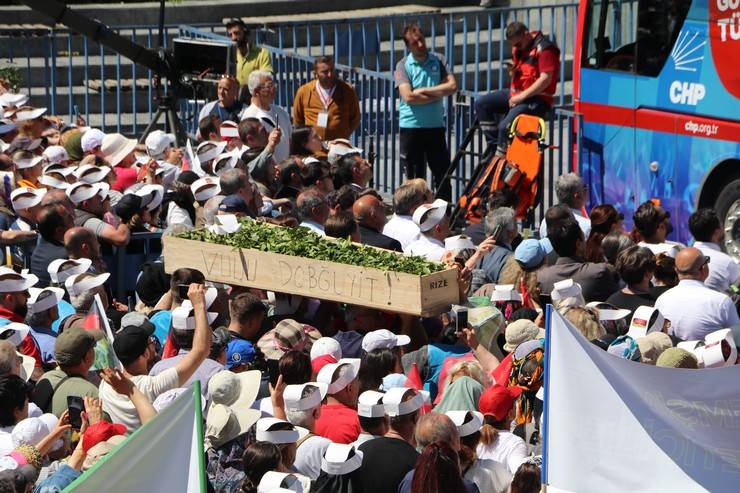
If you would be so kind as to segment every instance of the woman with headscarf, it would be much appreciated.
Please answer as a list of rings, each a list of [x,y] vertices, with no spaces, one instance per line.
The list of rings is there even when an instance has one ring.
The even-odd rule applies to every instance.
[[[537,339],[520,344],[513,353],[512,364],[512,369],[509,380],[509,386],[521,388],[522,392],[516,402],[516,424],[521,425],[532,422],[535,396],[543,384],[544,368],[544,346],[541,340]]]
[[[447,388],[439,404],[434,408],[435,412],[444,413],[448,411],[477,411],[480,397],[483,392],[484,388],[482,384],[476,380],[468,376],[462,376],[453,381]]]
[[[321,472],[312,489],[313,492],[322,493],[362,493],[363,489],[359,474],[363,455],[361,451],[355,449],[353,445],[333,443],[327,447],[322,460]]]

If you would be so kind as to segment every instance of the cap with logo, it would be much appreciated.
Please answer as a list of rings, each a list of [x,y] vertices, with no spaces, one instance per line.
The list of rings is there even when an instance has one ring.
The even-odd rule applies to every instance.
[[[256,358],[256,352],[253,344],[249,341],[242,339],[234,339],[228,343],[226,350],[227,359],[225,364],[226,368],[230,370],[235,367],[251,363]]]

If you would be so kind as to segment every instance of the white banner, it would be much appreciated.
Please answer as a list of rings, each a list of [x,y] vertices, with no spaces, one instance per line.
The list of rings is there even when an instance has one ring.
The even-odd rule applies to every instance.
[[[657,492],[740,492],[740,366],[698,370],[662,368],[626,360],[609,354],[589,342],[555,310],[551,310],[547,338],[543,476],[549,491],[616,493]]]
[[[169,493],[205,493],[206,489],[200,395],[200,386],[196,380],[191,392],[185,392],[148,422],[137,430],[122,443],[66,488],[63,493],[98,493],[102,492],[117,493],[148,492]]]

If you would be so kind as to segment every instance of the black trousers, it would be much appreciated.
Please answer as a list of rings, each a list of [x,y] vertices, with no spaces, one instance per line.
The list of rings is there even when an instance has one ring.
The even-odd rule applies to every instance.
[[[437,196],[447,201],[451,200],[451,187],[449,178],[443,183],[439,183],[450,165],[450,153],[447,145],[445,128],[400,128],[400,160],[406,174],[407,179],[414,178],[426,178],[426,169],[428,165],[433,177],[433,190],[439,190]]]

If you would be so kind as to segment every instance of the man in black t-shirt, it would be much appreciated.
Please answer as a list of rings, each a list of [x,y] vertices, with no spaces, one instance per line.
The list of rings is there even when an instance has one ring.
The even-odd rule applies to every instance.
[[[419,455],[412,444],[417,421],[419,417],[419,410],[424,402],[423,396],[414,389],[402,388],[393,388],[386,393],[383,399],[383,403],[387,414],[390,418],[390,428],[386,435],[366,442],[358,448],[364,453],[360,474],[360,479],[363,491],[372,492],[395,492],[408,472],[414,468]]]

